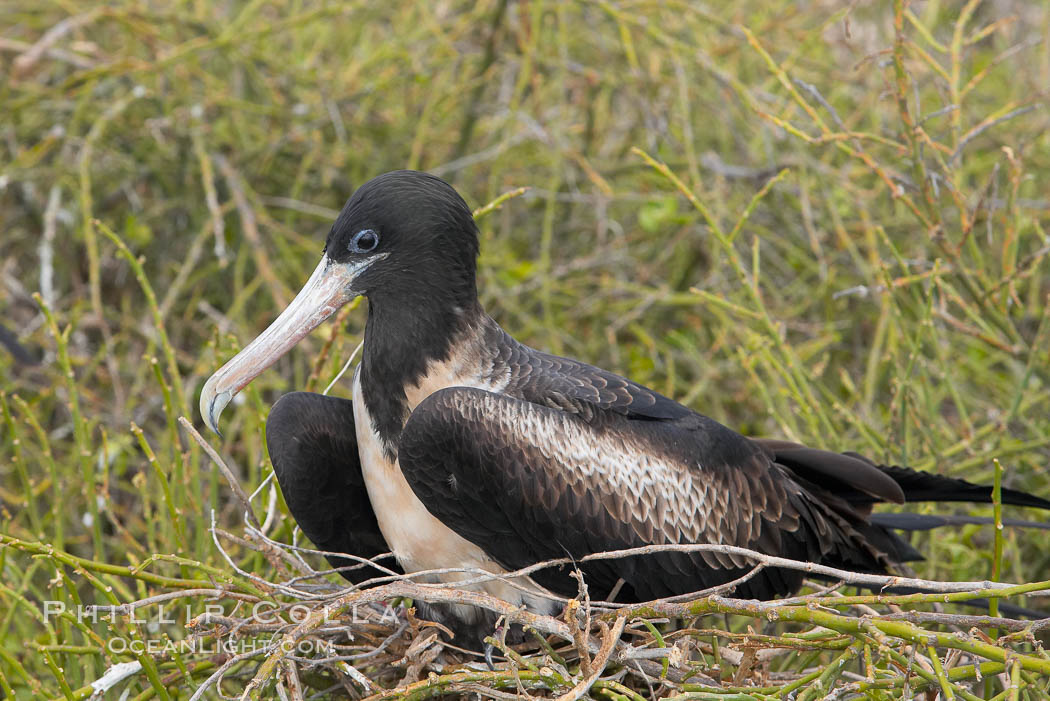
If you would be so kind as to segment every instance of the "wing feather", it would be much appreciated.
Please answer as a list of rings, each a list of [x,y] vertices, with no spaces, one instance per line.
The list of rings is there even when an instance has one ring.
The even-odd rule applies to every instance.
[[[510,570],[566,555],[577,558],[596,552],[665,543],[711,543],[750,547],[771,554],[816,561],[830,557],[848,558],[870,569],[881,569],[885,563],[869,550],[846,516],[827,509],[760,448],[711,420],[692,413],[681,421],[640,420],[597,406],[580,413],[472,388],[457,387],[436,391],[416,407],[400,436],[399,461],[403,473],[419,498],[436,517]],[[624,560],[587,563],[582,567],[593,592],[607,593],[623,576],[635,597],[643,599],[693,591],[736,579],[751,567],[744,557],[714,552],[666,553]],[[737,589],[739,594],[766,598],[796,589],[800,578],[796,572],[763,572]],[[541,585],[572,595],[577,585],[563,572],[545,572],[535,577]]]
[[[389,551],[365,489],[356,438],[352,401],[302,391],[283,395],[273,406],[266,422],[267,447],[276,476],[290,511],[304,533],[319,549],[371,558]],[[366,566],[342,571],[344,578],[356,583],[383,574],[380,570]],[[329,555],[328,560],[335,567],[354,566],[356,561]],[[385,567],[401,571],[391,557],[382,563]]]

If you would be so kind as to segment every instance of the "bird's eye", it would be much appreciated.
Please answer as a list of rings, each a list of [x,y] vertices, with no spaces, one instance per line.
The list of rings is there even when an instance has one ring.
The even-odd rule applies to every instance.
[[[371,229],[365,229],[356,233],[350,241],[348,248],[351,253],[368,253],[374,251],[378,245],[379,239],[378,233]]]

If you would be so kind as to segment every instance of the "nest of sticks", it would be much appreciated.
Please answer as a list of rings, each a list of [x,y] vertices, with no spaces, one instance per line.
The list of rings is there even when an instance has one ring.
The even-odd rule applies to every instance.
[[[174,599],[197,598],[206,611],[189,621],[181,645],[187,664],[180,676],[197,684],[190,701],[215,692],[247,698],[309,699],[331,695],[373,700],[441,697],[650,699],[672,697],[703,699],[934,698],[978,699],[994,688],[1005,698],[1047,698],[1050,662],[1041,638],[1050,628],[1050,617],[1033,620],[945,611],[952,604],[989,602],[994,613],[1000,598],[1047,595],[1050,583],[944,582],[854,573],[717,545],[675,545],[596,554],[596,558],[617,558],[657,549],[712,549],[745,553],[755,565],[749,576],[766,567],[789,567],[817,576],[798,597],[770,602],[730,598],[734,583],[685,596],[633,605],[591,601],[582,575],[577,597],[565,600],[561,616],[538,615],[471,588],[489,578],[514,578],[544,567],[565,566],[567,560],[554,560],[502,576],[483,571],[455,570],[465,579],[454,585],[423,581],[449,570],[403,575],[383,569],[382,558],[353,565],[374,567],[381,575],[359,586],[346,586],[336,570],[316,567],[324,553],[268,536],[280,518],[272,477],[249,496],[217,453],[183,419],[183,426],[223,472],[244,511],[244,533],[236,534],[212,524],[213,542],[237,577],[213,589],[171,591],[116,606],[97,608],[103,613],[127,615]],[[494,653],[489,659],[457,645],[449,630],[416,616],[415,602],[470,604],[499,614],[502,623],[487,640]],[[264,576],[238,565],[253,550],[269,564]],[[137,672],[132,663],[123,669],[111,668],[102,682],[111,686]],[[504,632],[513,624],[526,632],[524,643],[508,645]],[[924,593],[888,594],[886,589],[918,589]],[[230,605],[209,610],[207,603],[221,601]]]

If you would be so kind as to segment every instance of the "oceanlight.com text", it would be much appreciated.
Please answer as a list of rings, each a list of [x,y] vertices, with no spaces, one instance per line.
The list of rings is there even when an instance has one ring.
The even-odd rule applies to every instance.
[[[105,642],[108,652],[115,654],[131,653],[137,655],[145,654],[154,655],[178,653],[179,654],[221,654],[236,655],[255,652],[268,654],[280,649],[285,653],[305,656],[332,655],[332,645],[322,640],[307,639],[296,641],[245,638],[239,639],[213,640],[187,639],[182,640],[158,639],[128,639],[121,637],[114,637]]]

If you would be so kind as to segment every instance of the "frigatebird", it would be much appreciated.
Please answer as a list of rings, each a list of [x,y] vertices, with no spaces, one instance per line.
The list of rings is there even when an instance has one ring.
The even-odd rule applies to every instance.
[[[456,568],[508,572],[545,560],[658,544],[707,543],[739,546],[772,555],[866,572],[885,572],[920,555],[892,529],[915,522],[871,511],[878,502],[945,501],[990,502],[991,488],[903,467],[879,465],[855,453],[836,453],[784,441],[749,438],[630,379],[578,361],[541,352],[516,341],[485,313],[476,294],[478,231],[469,206],[449,184],[425,172],[395,171],[373,178],[350,197],[328,234],[322,258],[303,289],[272,325],[207,380],[199,400],[202,417],[213,430],[232,396],[347,302],[363,294],[369,303],[362,358],[353,380],[353,400],[296,391],[276,401],[265,424],[268,452],[292,517],[318,548],[368,559],[390,551],[404,572]],[[666,552],[578,563],[592,597],[641,602],[737,581],[736,596],[766,599],[798,591],[803,579],[799,571],[768,567],[745,577],[755,563],[734,552]],[[579,586],[568,568],[550,568],[511,583],[497,579],[477,586],[505,600],[547,614],[560,608],[549,595],[574,596]],[[493,623],[486,614],[465,605],[432,612],[469,639]],[[1050,501],[1004,488],[1002,502],[1048,509]],[[378,573],[358,568],[343,575],[358,583]],[[445,581],[470,576],[446,572]],[[333,554],[333,566],[350,564]]]

